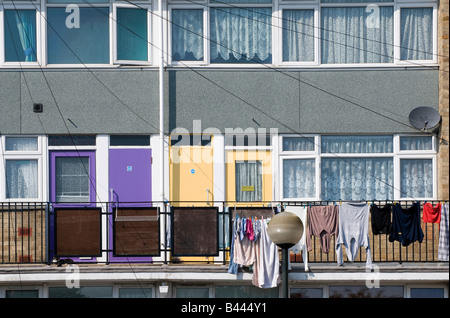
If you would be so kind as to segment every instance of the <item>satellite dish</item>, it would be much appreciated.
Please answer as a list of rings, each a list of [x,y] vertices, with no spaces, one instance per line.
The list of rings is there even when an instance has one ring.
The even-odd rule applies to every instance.
[[[409,115],[409,121],[412,126],[418,129],[426,131],[432,129],[438,125],[441,119],[440,113],[433,108],[423,106],[425,107],[418,107],[412,110]]]

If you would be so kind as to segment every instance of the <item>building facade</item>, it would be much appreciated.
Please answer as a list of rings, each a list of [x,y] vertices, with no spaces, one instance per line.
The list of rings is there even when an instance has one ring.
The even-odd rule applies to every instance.
[[[449,194],[448,165],[448,0],[385,0],[381,1],[335,0],[204,0],[194,1],[34,0],[0,1],[0,206],[2,211],[0,297],[180,297],[279,297],[280,287],[262,288],[253,285],[254,269],[244,266],[236,273],[229,273],[234,222],[236,216],[267,218],[280,211],[364,201],[367,207],[391,205],[406,209],[418,202],[424,240],[406,247],[369,231],[374,269],[366,271],[367,251],[361,250],[356,260],[337,268],[335,248],[325,254],[316,237],[311,251],[291,252],[289,280],[291,297],[448,297],[448,241],[446,260],[438,255],[442,225],[423,221],[425,204],[448,206]],[[411,123],[411,115],[418,107],[427,107],[430,116],[439,113],[439,122],[421,130]]]

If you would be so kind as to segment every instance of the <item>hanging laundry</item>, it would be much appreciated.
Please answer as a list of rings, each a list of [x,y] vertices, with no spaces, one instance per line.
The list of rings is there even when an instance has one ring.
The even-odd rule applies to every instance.
[[[371,204],[371,220],[372,232],[374,235],[385,234],[390,234],[392,225],[391,220],[391,216],[392,204],[387,204],[383,207],[379,207],[375,204]]]
[[[441,210],[440,228],[439,235],[438,256],[438,260],[443,261],[449,261],[449,203],[447,202],[442,205]]]
[[[368,204],[364,202],[343,202],[339,208],[339,230],[336,242],[336,253],[338,266],[343,266],[343,253],[342,246],[345,246],[348,260],[352,262],[355,260],[361,246],[365,248],[366,252],[366,268],[372,268],[372,260],[369,239],[369,216],[370,210]]]
[[[273,288],[277,286],[280,282],[281,278],[279,274],[279,259],[278,248],[271,240],[269,236],[267,231],[268,225],[265,220],[261,220],[261,235],[259,241],[259,247],[256,253],[256,260],[252,279],[252,283],[256,286],[260,288]]]
[[[307,206],[289,206],[285,211],[293,213],[298,216],[303,224],[303,233],[298,243],[289,249],[291,251],[296,254],[302,253],[302,257],[305,267],[305,271],[309,271],[308,260],[308,256],[306,242],[306,231],[307,211]],[[290,259],[289,257],[289,261],[290,263]],[[289,267],[290,269],[290,265],[289,263]]]
[[[441,217],[441,203],[436,204],[436,206],[431,205],[433,204],[426,202],[428,203],[424,203],[423,208],[423,214],[422,218],[424,223],[440,223]]]
[[[331,236],[335,235],[336,237],[338,234],[338,205],[328,205],[326,206],[312,206],[308,207],[307,218],[307,231],[306,242],[308,251],[312,251],[312,244],[311,237],[314,236],[319,237],[320,239],[321,248],[324,253],[328,253],[329,251]]]
[[[389,242],[398,241],[404,246],[407,246],[416,241],[422,242],[424,236],[423,232],[421,228],[420,219],[420,204],[416,201],[412,206],[404,210],[399,203],[395,204],[393,208],[392,228],[389,237]]]

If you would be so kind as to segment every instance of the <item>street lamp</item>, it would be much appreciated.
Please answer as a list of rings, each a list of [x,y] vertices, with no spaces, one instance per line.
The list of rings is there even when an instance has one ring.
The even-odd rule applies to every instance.
[[[281,212],[272,217],[268,225],[268,234],[273,243],[282,249],[282,279],[283,299],[288,297],[288,249],[298,243],[303,234],[304,228],[303,224],[299,217],[295,214],[290,212]]]

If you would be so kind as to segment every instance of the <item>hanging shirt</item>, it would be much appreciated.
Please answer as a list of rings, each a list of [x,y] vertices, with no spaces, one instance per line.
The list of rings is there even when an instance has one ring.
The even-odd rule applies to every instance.
[[[424,223],[440,223],[441,217],[441,204],[439,203],[435,206],[434,206],[430,203],[425,203],[423,206],[423,216],[422,218]]]
[[[372,232],[374,235],[385,234],[390,234],[392,225],[391,220],[391,212],[392,208],[391,204],[386,204],[383,208],[379,207],[374,203],[371,207],[371,220]]]
[[[312,251],[312,246],[311,237],[314,236],[319,237],[322,250],[324,253],[328,253],[329,251],[331,236],[338,234],[338,205],[328,205],[326,206],[312,206],[308,208],[307,217],[307,231],[306,242],[308,251]]]
[[[449,203],[447,202],[442,205],[440,225],[439,235],[438,256],[438,260],[441,261],[449,261]]]
[[[345,202],[340,205],[339,210],[339,231],[336,242],[336,250],[337,262],[339,266],[343,266],[343,255],[342,246],[345,246],[348,260],[352,262],[355,260],[361,246],[365,248],[366,252],[366,267],[371,268],[372,266],[372,260],[369,239],[369,212],[370,214],[369,206],[364,202]]]
[[[416,241],[422,242],[424,235],[420,225],[420,206],[418,202],[417,202],[407,209],[403,209],[399,203],[395,204],[393,208],[392,227],[389,237],[389,242],[398,241],[404,246],[407,246]]]

